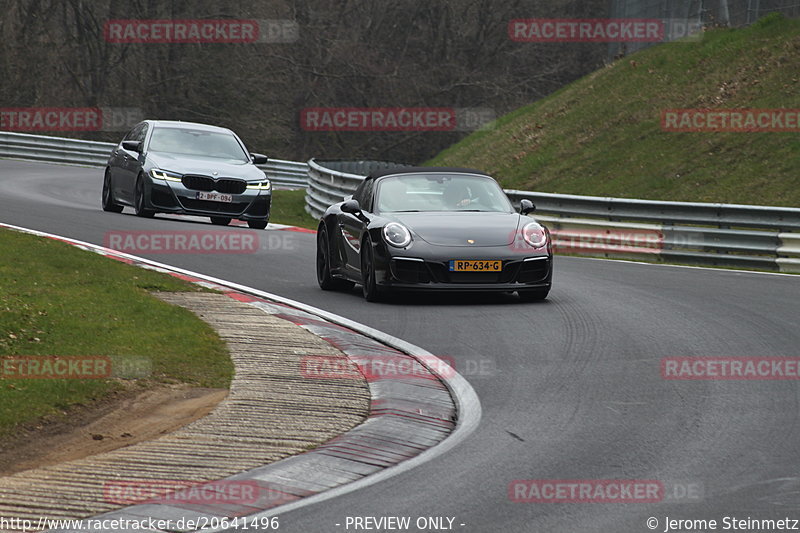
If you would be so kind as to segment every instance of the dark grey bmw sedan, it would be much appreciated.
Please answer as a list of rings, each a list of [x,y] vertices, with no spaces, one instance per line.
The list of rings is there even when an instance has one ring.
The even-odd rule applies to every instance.
[[[267,226],[271,207],[271,185],[266,174],[255,165],[267,162],[266,156],[249,152],[236,134],[225,128],[190,122],[146,120],[136,125],[113,150],[106,167],[102,193],[102,206],[105,211],[121,212],[126,205],[132,207],[138,217],[151,217],[158,212],[208,216],[215,225],[228,225],[233,218],[246,221],[251,228],[262,229]]]

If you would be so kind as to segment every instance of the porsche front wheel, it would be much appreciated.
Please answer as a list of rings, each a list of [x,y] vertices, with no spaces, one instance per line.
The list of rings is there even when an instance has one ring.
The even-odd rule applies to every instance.
[[[330,267],[330,244],[328,240],[327,231],[324,226],[321,226],[317,234],[316,267],[317,278],[319,286],[324,290],[341,290],[350,289],[354,286],[353,282],[346,280],[334,278],[331,274]]]

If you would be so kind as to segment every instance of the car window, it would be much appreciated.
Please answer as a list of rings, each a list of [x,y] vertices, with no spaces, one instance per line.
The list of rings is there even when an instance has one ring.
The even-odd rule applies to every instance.
[[[368,186],[374,180],[368,179],[364,179],[359,185],[354,192],[352,198],[357,201],[358,201],[360,206],[364,209],[365,192]]]
[[[200,157],[214,158],[238,161],[249,161],[249,157],[237,139],[232,133],[221,131],[213,131],[187,128],[161,127],[156,126],[153,131],[148,150],[153,151]]]
[[[133,140],[138,141],[144,143],[148,129],[148,123],[141,123],[138,129]]]
[[[375,184],[374,180],[366,180],[365,187],[363,191],[363,201],[359,202],[363,210],[370,212],[372,211],[373,198],[374,184]]]
[[[135,140],[138,131],[142,125],[142,123],[136,125],[127,133],[123,139],[123,140],[127,141],[128,140]]]
[[[388,177],[381,180],[376,195],[376,211],[381,212],[437,211],[468,211],[513,212],[513,208],[505,194],[497,183],[489,177],[453,174],[409,174]]]

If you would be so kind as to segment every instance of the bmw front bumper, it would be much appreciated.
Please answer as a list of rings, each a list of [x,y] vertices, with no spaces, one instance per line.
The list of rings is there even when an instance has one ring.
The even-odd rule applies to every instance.
[[[271,190],[261,190],[247,189],[240,194],[230,194],[232,202],[226,202],[197,199],[197,192],[205,192],[187,188],[182,182],[150,179],[150,186],[147,195],[148,208],[161,212],[206,216],[215,216],[226,217],[243,220],[268,220],[271,206]]]

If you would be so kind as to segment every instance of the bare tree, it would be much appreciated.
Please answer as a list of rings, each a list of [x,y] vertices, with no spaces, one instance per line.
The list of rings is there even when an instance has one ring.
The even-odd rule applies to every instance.
[[[123,3],[106,0],[7,0],[9,6],[0,22],[5,38],[0,44],[0,88],[5,106],[107,106],[140,107],[148,117],[203,121],[230,126],[240,132],[250,146],[278,157],[303,158],[313,156],[355,158],[365,157],[420,162],[462,137],[466,132],[312,132],[303,130],[298,117],[306,107],[487,107],[499,115],[536,100],[601,65],[607,48],[601,44],[517,43],[508,38],[508,22],[513,18],[605,16],[605,0],[313,0],[241,0],[222,3],[208,0],[133,0]],[[299,40],[289,43],[227,44],[204,43],[160,44],[124,44],[105,41],[102,28],[111,19],[227,19],[290,19],[300,26]],[[91,138],[116,139],[117,133],[92,133]]]

